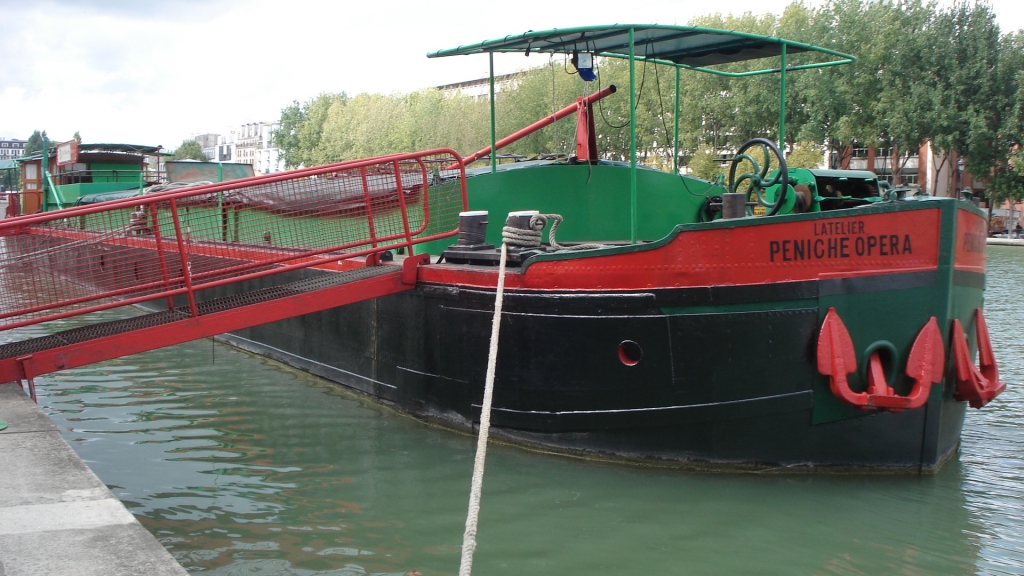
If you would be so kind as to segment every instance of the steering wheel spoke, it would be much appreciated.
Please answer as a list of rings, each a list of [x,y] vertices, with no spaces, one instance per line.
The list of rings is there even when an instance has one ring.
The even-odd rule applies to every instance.
[[[788,169],[784,156],[778,147],[772,141],[762,138],[756,138],[748,141],[741,146],[732,160],[729,172],[729,190],[734,193],[739,191],[740,185],[745,182],[749,182],[745,192],[748,202],[756,202],[767,209],[763,215],[770,216],[776,214],[784,204],[787,196],[789,187]],[[760,148],[764,157],[764,163],[759,165],[758,161],[745,152],[755,147]],[[736,177],[737,166],[744,160],[748,162],[753,166],[753,170]],[[769,202],[765,194],[768,188],[779,185],[779,192],[773,203]],[[770,169],[772,156],[778,160],[779,167],[772,179],[766,179]]]

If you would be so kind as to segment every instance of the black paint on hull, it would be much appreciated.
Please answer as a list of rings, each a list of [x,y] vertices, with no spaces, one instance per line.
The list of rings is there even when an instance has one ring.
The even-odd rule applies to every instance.
[[[680,464],[703,468],[745,468],[915,470],[934,470],[957,449],[966,404],[934,396],[924,408],[898,414],[883,412],[821,424],[812,424],[815,337],[820,321],[815,299],[820,294],[893,289],[891,277],[874,286],[862,278],[857,286],[836,282],[798,282],[757,288],[701,288],[600,295],[508,293],[503,318],[492,421],[493,435],[537,448],[596,457]],[[230,342],[373,396],[413,415],[458,429],[471,430],[479,418],[494,292],[424,284],[413,291],[244,330],[224,338]],[[807,307],[666,315],[661,307],[806,300]],[[640,363],[628,367],[619,360],[617,346],[626,339],[638,343],[644,352]],[[928,272],[894,280],[902,286],[928,285],[935,275]],[[238,292],[260,287],[258,282],[230,288]],[[211,289],[208,298],[227,294]],[[295,272],[292,278],[319,273]]]

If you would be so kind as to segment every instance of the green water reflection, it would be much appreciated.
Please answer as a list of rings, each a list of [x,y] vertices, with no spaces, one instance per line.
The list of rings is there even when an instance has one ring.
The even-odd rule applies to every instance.
[[[74,448],[187,569],[206,573],[272,575],[453,574],[457,572],[475,439],[416,422],[295,371],[226,347],[202,341],[40,378],[41,401]],[[1024,249],[992,247],[986,313],[1008,391],[984,410],[969,413],[961,455],[935,476],[867,477],[708,475],[610,465],[493,446],[489,452],[475,570],[479,574],[913,574],[1024,574],[1023,410],[1022,406]]]

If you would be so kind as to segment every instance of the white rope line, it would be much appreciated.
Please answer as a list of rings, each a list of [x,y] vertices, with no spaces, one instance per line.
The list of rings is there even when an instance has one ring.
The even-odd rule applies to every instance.
[[[563,216],[556,214],[537,214],[532,216],[529,225],[529,229],[521,229],[510,226],[503,227],[503,242],[513,246],[527,248],[536,248],[541,246],[542,231],[550,219],[551,225],[548,236],[549,244],[555,251],[568,251],[599,249],[606,247],[601,244],[581,244],[569,246],[557,243],[555,239],[556,230],[563,220]]]
[[[507,253],[507,245],[503,243],[501,249],[496,296],[490,343],[483,401],[481,411],[480,425],[465,532],[463,542],[459,576],[471,576],[473,556],[476,545],[476,538],[488,437],[496,365],[503,298]]]

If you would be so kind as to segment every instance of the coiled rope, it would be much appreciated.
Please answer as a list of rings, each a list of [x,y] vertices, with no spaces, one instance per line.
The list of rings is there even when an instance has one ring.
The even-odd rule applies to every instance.
[[[502,230],[503,242],[510,246],[525,248],[537,248],[541,246],[542,231],[550,220],[551,226],[548,235],[548,242],[553,250],[583,250],[605,248],[603,244],[581,244],[568,246],[557,243],[555,237],[557,228],[564,220],[560,214],[536,214],[531,217],[529,224],[529,229],[521,229],[505,225]]]
[[[504,290],[507,253],[507,245],[502,243],[498,274],[498,280],[492,326],[483,400],[481,409],[480,428],[472,478],[470,499],[463,542],[459,576],[471,576],[472,562],[476,544],[476,538],[488,437],[498,346],[500,324]]]

